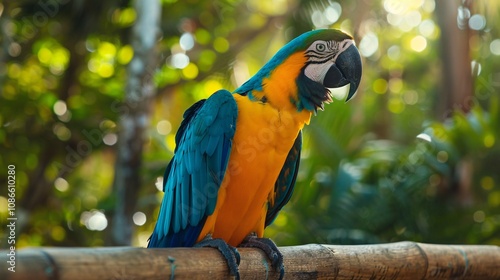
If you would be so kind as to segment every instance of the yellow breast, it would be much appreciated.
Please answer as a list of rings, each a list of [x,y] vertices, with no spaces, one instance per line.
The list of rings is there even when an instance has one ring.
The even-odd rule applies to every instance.
[[[289,109],[278,109],[266,103],[251,101],[248,97],[235,94],[234,97],[238,106],[238,119],[228,166],[218,194],[216,208],[213,214],[209,216],[199,238],[200,240],[208,233],[212,233],[214,238],[222,238],[235,247],[251,232],[255,232],[258,236],[262,237],[268,200],[273,198],[274,185],[286,158],[299,132],[311,117],[311,113],[306,111],[300,112]]]

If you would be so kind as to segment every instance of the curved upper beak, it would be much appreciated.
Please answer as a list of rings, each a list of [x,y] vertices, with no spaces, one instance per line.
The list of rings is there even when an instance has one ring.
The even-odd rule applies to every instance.
[[[323,85],[328,88],[336,88],[341,87],[350,83],[350,87],[346,102],[350,100],[354,95],[359,85],[361,79],[362,71],[362,67],[360,55],[356,47],[355,48],[354,43],[341,53],[340,53],[335,62],[329,69],[326,74],[323,81]]]

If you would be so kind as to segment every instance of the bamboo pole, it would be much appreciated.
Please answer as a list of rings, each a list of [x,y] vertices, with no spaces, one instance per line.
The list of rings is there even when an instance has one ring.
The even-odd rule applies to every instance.
[[[285,279],[500,279],[500,247],[489,245],[435,245],[411,242],[400,242],[386,244],[345,246],[316,244],[279,248],[284,255]],[[229,278],[226,264],[217,250],[206,248],[185,248],[151,249],[128,247],[105,247],[103,248],[31,248],[19,250],[16,255],[16,272],[11,272],[6,269],[0,270],[0,279],[174,279],[214,279],[225,279]],[[262,252],[256,249],[239,248],[241,256],[240,273],[242,279],[277,279],[278,275],[270,266],[269,262]],[[0,251],[0,262],[4,264],[9,260],[7,256],[8,251]]]

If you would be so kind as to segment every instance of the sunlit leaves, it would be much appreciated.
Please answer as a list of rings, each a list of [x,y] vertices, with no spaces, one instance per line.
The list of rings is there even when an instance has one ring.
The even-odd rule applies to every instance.
[[[373,90],[375,93],[382,94],[386,93],[388,89],[388,84],[386,80],[381,78],[377,79],[372,83]]]
[[[222,37],[218,37],[214,39],[213,45],[214,49],[218,52],[220,53],[224,53],[227,52],[230,46],[228,41],[224,38]]]
[[[180,79],[180,73],[175,69],[167,65],[163,65],[159,70],[154,77],[155,84],[160,87],[177,83]]]
[[[57,75],[61,75],[66,68],[70,59],[68,50],[59,45],[59,43],[51,39],[47,39],[49,40],[39,42],[35,45],[34,50],[36,52],[38,60],[42,63],[41,64],[49,68],[51,73]]]
[[[128,8],[120,9],[116,9],[113,13],[111,18],[113,23],[123,27],[129,26],[133,24],[135,20],[137,15],[135,10],[130,7],[126,7]]]
[[[103,78],[108,78],[114,75],[114,64],[116,53],[116,46],[108,42],[100,42],[88,63],[88,69],[92,72],[97,74]]]
[[[195,36],[196,42],[202,45],[206,45],[210,42],[211,38],[211,34],[206,29],[202,28],[198,28],[195,32]]]
[[[200,69],[201,70],[206,72],[210,70],[212,67],[214,62],[215,62],[217,54],[214,51],[210,50],[204,50],[200,52],[200,54],[198,62],[198,66]]]
[[[195,79],[198,75],[199,71],[197,66],[193,63],[188,63],[187,66],[182,69],[182,75],[184,79],[189,80]]]
[[[129,63],[133,57],[133,49],[130,45],[126,45],[119,49],[117,56],[117,59],[118,63],[125,65]]]
[[[253,0],[248,2],[247,4],[249,8],[257,13],[262,13],[270,16],[283,14],[286,11],[290,1],[288,0],[277,0],[263,1]]]

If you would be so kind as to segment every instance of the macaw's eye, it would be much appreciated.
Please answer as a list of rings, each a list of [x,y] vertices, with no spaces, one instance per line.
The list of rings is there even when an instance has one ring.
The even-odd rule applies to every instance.
[[[316,46],[316,50],[320,52],[326,51],[325,50],[326,48],[325,44],[321,43],[318,43]]]

